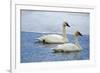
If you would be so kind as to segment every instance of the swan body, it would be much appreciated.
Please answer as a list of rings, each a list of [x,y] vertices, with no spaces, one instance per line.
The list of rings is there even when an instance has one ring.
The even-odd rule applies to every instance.
[[[52,34],[44,35],[39,38],[38,39],[38,40],[43,42],[44,43],[64,43],[68,42],[67,36],[66,33],[66,26],[70,27],[67,22],[64,22],[63,25],[63,31],[62,35],[56,34]]]
[[[37,38],[41,41],[45,40],[45,43],[66,43],[67,40],[68,43],[68,41],[67,37],[66,40],[65,40],[64,40],[62,35],[52,34],[48,35],[45,35],[39,38]]]
[[[79,48],[76,44],[70,43],[65,44],[59,45],[54,48],[53,47],[54,52],[68,52],[81,51],[82,49],[83,48]]]
[[[80,34],[81,37],[83,35],[78,31],[76,31],[74,35],[75,39],[74,38],[75,42],[76,43],[67,43],[59,45],[58,45],[55,47],[53,49],[54,52],[68,52],[81,51],[82,49],[82,48],[79,43],[77,38]]]

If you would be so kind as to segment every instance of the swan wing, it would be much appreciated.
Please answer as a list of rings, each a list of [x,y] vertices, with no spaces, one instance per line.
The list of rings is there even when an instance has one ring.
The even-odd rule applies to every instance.
[[[60,43],[58,42],[63,43],[64,41],[63,40],[63,36],[59,35],[52,34],[50,35],[45,35],[39,38],[40,41],[43,41],[44,40],[49,43]]]
[[[65,44],[59,45],[52,49],[55,50],[61,50],[66,52],[67,51],[78,51],[83,50],[76,45],[72,43],[69,43]]]

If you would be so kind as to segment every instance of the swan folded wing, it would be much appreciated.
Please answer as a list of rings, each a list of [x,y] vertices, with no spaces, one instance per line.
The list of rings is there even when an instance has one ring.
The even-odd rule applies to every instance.
[[[74,44],[70,43],[66,44],[64,44],[63,49],[65,51],[79,51],[81,49],[79,47]]]
[[[64,43],[63,37],[61,35],[57,35],[53,34],[51,35],[45,35],[39,38],[37,38],[41,41],[45,40],[45,42],[52,43],[60,43],[58,42],[63,43]]]
[[[52,49],[55,50],[61,50],[65,52],[70,51],[78,51],[83,50],[74,44],[70,43],[67,44],[65,44],[59,45]]]

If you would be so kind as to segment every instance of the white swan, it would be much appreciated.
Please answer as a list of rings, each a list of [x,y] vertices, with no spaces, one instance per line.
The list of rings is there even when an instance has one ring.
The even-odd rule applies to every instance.
[[[54,48],[53,49],[54,52],[71,52],[74,51],[72,52],[77,51],[81,51],[82,49],[82,48],[79,43],[77,38],[79,37],[77,36],[82,36],[82,34],[78,31],[77,30],[74,34],[74,41],[75,39],[74,43],[68,43],[59,45]]]
[[[44,43],[64,43],[68,42],[67,36],[66,33],[66,26],[69,27],[70,27],[68,23],[66,22],[64,22],[63,25],[63,34],[61,35],[56,34],[52,34],[44,35],[39,38],[38,39],[38,40],[43,42]]]

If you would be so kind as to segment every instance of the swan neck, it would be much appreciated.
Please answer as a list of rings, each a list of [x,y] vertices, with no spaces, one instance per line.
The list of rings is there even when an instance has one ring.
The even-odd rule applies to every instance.
[[[81,47],[79,43],[78,38],[77,36],[74,36],[74,40],[75,40],[74,42],[80,49]]]
[[[66,27],[63,26],[63,39],[66,43],[67,38],[66,31]]]

